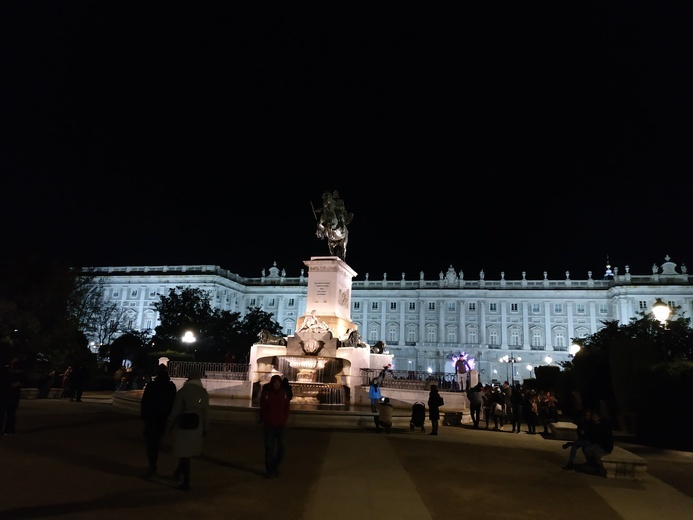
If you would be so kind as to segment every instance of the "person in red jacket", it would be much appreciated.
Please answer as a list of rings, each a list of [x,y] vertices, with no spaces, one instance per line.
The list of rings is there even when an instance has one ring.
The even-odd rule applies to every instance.
[[[272,478],[278,476],[278,470],[285,453],[285,433],[289,415],[291,397],[282,385],[282,380],[281,376],[274,374],[268,385],[264,385],[260,399],[260,415],[264,430],[265,460],[266,478]]]

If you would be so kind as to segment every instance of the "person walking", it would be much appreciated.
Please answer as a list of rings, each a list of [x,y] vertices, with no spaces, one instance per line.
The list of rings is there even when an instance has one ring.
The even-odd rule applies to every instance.
[[[286,392],[290,400],[294,399],[293,398],[293,392],[289,379],[285,376],[282,380],[282,387]]]
[[[548,432],[549,425],[558,421],[558,415],[557,406],[558,400],[552,392],[547,390],[542,396],[540,393],[540,403],[539,414],[543,429],[543,433],[547,434]]]
[[[503,395],[503,409],[504,417],[507,417],[509,423],[511,420],[510,416],[511,412],[511,400],[513,389],[510,385],[508,381],[504,381],[503,385],[501,387],[501,391]]]
[[[17,369],[15,365],[17,361],[17,357],[12,357],[9,363],[0,365],[0,433],[7,435],[16,435],[16,416],[20,401],[21,389],[25,383],[25,378],[23,372]]]
[[[62,379],[62,384],[63,392],[62,397],[68,397],[71,402],[74,401],[74,382],[75,376],[73,366],[69,365],[63,374]]]
[[[163,437],[166,431],[167,421],[172,410],[177,391],[175,384],[171,380],[166,365],[160,364],[157,368],[155,378],[146,385],[140,402],[140,416],[144,423],[144,434],[146,452],[148,464],[148,469],[143,478],[149,479],[157,475],[157,463]]]
[[[523,408],[524,398],[521,383],[515,383],[510,399],[510,415],[512,427],[512,433],[521,433],[521,428],[524,412]]]
[[[493,414],[493,409],[494,405],[492,393],[492,389],[491,385],[487,384],[483,387],[482,397],[482,401],[483,419],[485,422],[485,429],[489,429],[489,423]]]
[[[528,434],[532,435],[536,434],[536,426],[538,414],[538,398],[535,392],[529,389],[525,389],[523,401],[523,410],[528,430]]]
[[[478,429],[480,421],[481,411],[483,403],[483,386],[480,382],[468,391],[467,395],[470,405],[470,414],[474,429]]]
[[[495,387],[491,394],[492,409],[494,425],[493,430],[502,430],[505,422],[505,399],[502,391],[500,387]]]
[[[78,364],[76,368],[73,373],[73,380],[74,402],[82,402],[82,395],[88,381],[89,375],[88,370],[85,364]]]
[[[202,454],[203,440],[209,429],[209,396],[207,390],[203,387],[200,379],[202,374],[195,368],[190,373],[187,380],[175,396],[172,410],[167,422],[167,430],[173,434],[173,444],[172,449],[173,453],[179,460],[178,465],[173,475],[174,480],[180,482],[178,489],[188,491],[190,487],[191,458]]]
[[[275,374],[270,380],[269,384],[263,388],[260,398],[260,411],[261,421],[263,425],[266,478],[273,478],[279,476],[279,469],[285,454],[285,442],[286,426],[289,418],[291,397],[282,386],[282,376]]]
[[[430,387],[428,402],[429,412],[429,417],[432,426],[432,430],[428,435],[438,435],[438,425],[440,417],[439,407],[444,405],[444,401],[441,395],[439,394],[437,385],[433,384]]]

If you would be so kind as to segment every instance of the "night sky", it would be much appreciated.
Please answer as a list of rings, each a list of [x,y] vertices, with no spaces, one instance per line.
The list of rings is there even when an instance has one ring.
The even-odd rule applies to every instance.
[[[662,5],[651,9],[572,6],[534,12],[526,6],[486,13],[478,7],[396,6],[396,12],[380,7],[254,6],[75,1],[71,2],[9,2],[0,7],[2,55],[0,168],[4,255],[36,251],[74,266],[213,264],[251,278],[275,263],[297,277],[305,259],[329,254],[327,243],[317,238],[311,204],[319,208],[323,191],[336,189],[353,215],[346,261],[362,278],[417,279],[421,270],[429,280],[451,266],[475,280],[483,268],[488,279],[529,277],[559,279],[603,276],[607,254],[613,266],[646,275],[669,254],[675,263],[693,265],[691,232],[692,68],[687,16]]]

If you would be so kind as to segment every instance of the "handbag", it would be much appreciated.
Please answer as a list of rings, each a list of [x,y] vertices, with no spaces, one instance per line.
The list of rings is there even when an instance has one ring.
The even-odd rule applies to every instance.
[[[179,429],[185,430],[189,430],[198,428],[199,422],[199,416],[197,413],[187,412],[178,415],[177,420],[177,425]]]
[[[503,415],[503,408],[499,403],[495,403],[494,410],[494,414],[497,415]]]

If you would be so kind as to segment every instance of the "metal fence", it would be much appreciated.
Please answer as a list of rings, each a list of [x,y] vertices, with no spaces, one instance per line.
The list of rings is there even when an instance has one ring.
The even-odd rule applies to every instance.
[[[375,378],[382,378],[380,385],[383,388],[418,390],[428,391],[431,384],[437,384],[439,391],[458,391],[456,375],[442,372],[437,372],[398,370],[386,370],[383,375],[383,369],[368,369],[362,368],[360,385],[369,386],[371,381]],[[193,368],[201,372],[203,378],[248,381],[250,364],[230,363],[208,363],[181,361],[168,361],[169,376],[179,378],[187,378]]]
[[[203,378],[248,381],[249,364],[231,363],[211,363],[199,362],[177,361],[169,361],[168,365],[168,369],[170,377],[183,378],[187,379],[193,368],[201,373]]]
[[[371,381],[375,378],[379,378],[381,388],[387,388],[417,390],[429,390],[430,384],[437,384],[439,391],[459,391],[456,374],[452,374],[439,372],[396,370],[370,369],[361,369],[362,385],[369,386]]]

